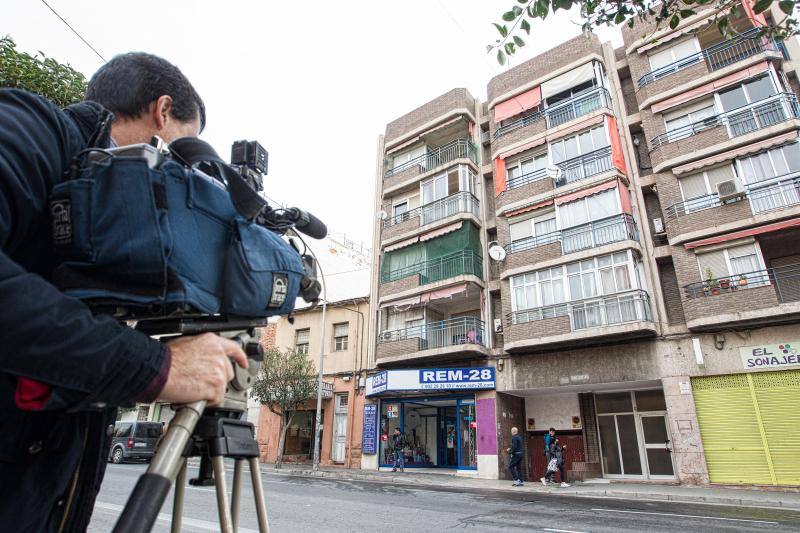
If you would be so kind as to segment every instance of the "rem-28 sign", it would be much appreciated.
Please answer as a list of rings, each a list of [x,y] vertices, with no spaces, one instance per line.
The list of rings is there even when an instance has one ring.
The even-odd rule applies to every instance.
[[[471,367],[469,368],[445,368],[402,370],[387,370],[371,376],[367,381],[366,394],[369,396],[378,394],[405,391],[446,390],[479,390],[495,388],[495,369],[491,367]]]

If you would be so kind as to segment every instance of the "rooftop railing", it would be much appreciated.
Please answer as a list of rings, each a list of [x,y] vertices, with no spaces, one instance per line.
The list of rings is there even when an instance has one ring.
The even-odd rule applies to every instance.
[[[800,301],[800,263],[773,268],[709,279],[684,286],[685,295],[689,298],[697,298],[713,296],[723,293],[730,293],[753,288],[771,285],[775,288],[778,301],[782,303]]]
[[[457,139],[392,168],[386,170],[384,177],[389,178],[410,168],[419,167],[420,172],[431,170],[442,165],[458,159],[464,159],[468,158],[473,162],[477,164],[477,148],[469,139]]]
[[[468,344],[475,344],[486,347],[485,337],[486,331],[484,322],[474,317],[458,317],[397,330],[385,331],[379,334],[377,340],[378,344],[410,339],[419,339],[418,350],[421,350]]]
[[[593,327],[607,326],[636,321],[652,321],[652,317],[648,294],[642,290],[636,290],[619,294],[584,299],[513,312],[506,315],[507,322],[511,325],[517,325],[533,321],[565,316],[569,317],[571,331],[581,330]]]
[[[386,283],[419,274],[419,283],[422,285],[458,276],[471,274],[483,278],[482,263],[482,258],[470,250],[464,250],[440,258],[415,264],[399,269],[382,273],[380,283]]]
[[[774,40],[758,36],[759,30],[755,27],[733,38],[704,49],[699,52],[683,58],[647,73],[640,78],[637,83],[640,88],[660,79],[689,67],[700,62],[705,61],[709,71],[714,71],[765,51],[773,51],[780,52],[781,50]]]
[[[468,192],[462,191],[446,197],[394,216],[384,221],[384,227],[389,227],[419,217],[420,219],[420,226],[426,225],[459,213],[472,213],[474,216],[479,217],[479,201],[475,196]]]
[[[797,97],[794,93],[779,93],[773,96],[730,111],[721,113],[691,124],[657,135],[652,139],[651,144],[653,150],[663,145],[690,137],[705,130],[721,126],[727,126],[729,137],[733,138],[780,123],[791,118],[797,118],[800,114]]]
[[[496,129],[493,138],[496,140],[509,132],[528,125],[542,119],[547,120],[547,128],[552,128],[590,113],[601,108],[612,108],[612,102],[609,91],[603,87],[597,87],[589,92],[574,97],[568,100],[555,104],[551,107],[527,114],[515,120]]]
[[[623,213],[599,220],[565,229],[514,241],[505,246],[506,252],[511,253],[523,251],[554,242],[561,242],[562,254],[566,254],[625,240],[638,240],[638,231],[632,216],[627,213]]]

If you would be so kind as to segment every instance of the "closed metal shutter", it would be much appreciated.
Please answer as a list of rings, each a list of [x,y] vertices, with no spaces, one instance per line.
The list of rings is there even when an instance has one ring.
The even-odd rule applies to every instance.
[[[796,404],[800,394],[800,371],[780,371],[692,378],[693,394],[711,482],[731,484],[800,485],[800,412]]]

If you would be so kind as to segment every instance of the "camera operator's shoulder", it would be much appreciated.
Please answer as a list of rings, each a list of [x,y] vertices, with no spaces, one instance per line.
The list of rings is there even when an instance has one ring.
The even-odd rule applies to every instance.
[[[54,119],[63,113],[54,103],[39,95],[20,89],[7,89],[0,89],[0,113],[5,115],[12,114],[26,115],[32,118],[38,116],[44,118],[49,116]]]

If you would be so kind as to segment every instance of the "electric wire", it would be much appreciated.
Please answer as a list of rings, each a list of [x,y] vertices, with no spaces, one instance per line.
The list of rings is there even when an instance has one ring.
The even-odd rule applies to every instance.
[[[44,0],[40,1],[54,14],[88,47],[105,63],[107,61],[97,50],[74,28],[52,7]]]

